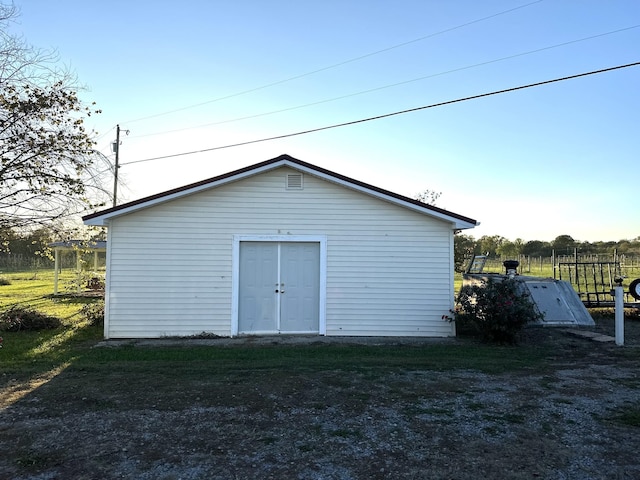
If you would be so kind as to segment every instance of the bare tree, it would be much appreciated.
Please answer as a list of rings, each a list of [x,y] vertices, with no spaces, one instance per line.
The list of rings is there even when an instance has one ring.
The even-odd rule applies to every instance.
[[[75,83],[75,76],[59,62],[58,54],[54,51],[36,48],[27,43],[25,39],[10,33],[9,28],[11,24],[19,15],[19,11],[15,5],[0,4],[0,87],[3,88],[7,85],[23,85],[40,86],[51,83],[52,79],[69,84]]]
[[[417,200],[423,203],[434,206],[442,194],[442,192],[438,192],[430,189],[426,189],[415,196],[415,200]]]
[[[0,4],[0,228],[12,228],[48,224],[78,213],[106,200],[109,195],[102,186],[104,177],[110,170],[108,160],[94,150],[94,132],[87,132],[84,126],[84,118],[100,111],[93,106],[87,107],[78,99],[74,76],[57,67],[56,53],[36,49],[28,45],[22,38],[11,35],[8,31],[9,23],[18,15],[15,6]]]

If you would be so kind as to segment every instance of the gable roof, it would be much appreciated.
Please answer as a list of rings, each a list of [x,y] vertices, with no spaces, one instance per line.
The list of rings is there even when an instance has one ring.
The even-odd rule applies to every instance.
[[[476,220],[400,195],[325,169],[284,154],[275,158],[211,178],[143,198],[81,217],[85,224],[103,226],[108,224],[109,219],[150,207],[162,203],[216,187],[251,176],[285,166],[390,202],[451,223],[455,229],[463,229],[472,228],[479,224]]]

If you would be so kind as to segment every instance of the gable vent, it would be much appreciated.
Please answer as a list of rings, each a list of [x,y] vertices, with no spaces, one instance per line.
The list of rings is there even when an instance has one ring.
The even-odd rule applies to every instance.
[[[303,176],[300,172],[295,174],[286,174],[286,188],[294,190],[301,190],[303,187]]]

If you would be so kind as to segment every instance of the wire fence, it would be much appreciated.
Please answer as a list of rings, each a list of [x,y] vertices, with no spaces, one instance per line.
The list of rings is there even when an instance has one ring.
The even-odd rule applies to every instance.
[[[13,254],[0,254],[0,272],[38,271],[39,270],[54,269],[54,259],[42,256],[31,255]],[[75,251],[61,251],[59,254],[59,268],[77,270],[77,260]],[[94,253],[85,253],[80,256],[80,263],[83,269],[94,270]],[[103,253],[98,253],[98,269],[104,269],[106,262],[106,255]]]
[[[640,256],[628,255],[618,255],[614,253],[610,255],[597,254],[579,255],[578,254],[543,257],[520,256],[508,259],[519,261],[518,274],[564,280],[569,282],[585,304],[589,306],[602,306],[612,304],[611,289],[620,282],[625,289],[625,298],[627,302],[635,302],[628,291],[629,284],[635,279],[640,278]],[[485,262],[483,272],[488,273],[506,273],[506,269],[503,263],[508,258],[496,257],[488,257]]]

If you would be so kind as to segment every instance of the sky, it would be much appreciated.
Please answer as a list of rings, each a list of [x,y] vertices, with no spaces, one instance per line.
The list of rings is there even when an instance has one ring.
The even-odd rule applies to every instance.
[[[581,241],[613,241],[640,237],[640,219],[636,210],[640,181],[640,66],[633,66],[519,90],[437,106],[322,131],[234,147],[230,145],[292,134],[633,63],[640,62],[640,3],[636,0],[371,0],[214,0],[154,1],[14,0],[21,13],[11,30],[36,47],[56,50],[61,62],[76,73],[84,102],[95,102],[102,113],[87,120],[86,126],[96,131],[97,148],[112,161],[111,144],[116,138],[116,124],[121,127],[119,204],[224,173],[285,154],[411,198],[425,190],[442,193],[435,205],[479,221],[479,227],[463,232],[476,238],[486,235],[548,241],[565,234]]]

